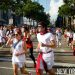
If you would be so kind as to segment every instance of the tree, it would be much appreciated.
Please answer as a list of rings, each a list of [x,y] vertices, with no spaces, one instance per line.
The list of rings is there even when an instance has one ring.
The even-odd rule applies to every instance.
[[[75,16],[75,0],[62,0],[64,1],[64,5],[62,5],[59,9],[59,14],[61,17],[62,15],[65,22],[65,25],[69,25],[67,26],[71,27],[71,23],[73,20],[74,14]]]
[[[10,9],[11,11],[15,12],[16,15],[20,15],[22,12],[22,8],[24,4],[27,4],[25,3],[32,1],[30,0],[1,0],[0,3],[0,9],[5,11],[6,10]]]
[[[61,5],[63,6],[59,7],[59,12],[58,10],[59,14],[60,15],[62,16],[67,15],[67,16],[71,15],[71,11],[70,7],[66,4],[67,5]]]
[[[59,8],[59,15],[65,15],[69,16],[73,15],[71,16],[75,15],[75,0],[64,0],[64,3],[66,3]]]
[[[23,11],[22,11],[22,8],[24,4],[26,4],[27,2],[30,2],[31,0],[0,0],[0,9],[3,12],[5,11],[5,12],[10,12],[11,15],[13,16],[13,20],[15,25],[17,20],[18,20],[18,18],[20,18],[20,16],[23,16]],[[16,19],[17,18],[17,19]]]
[[[43,6],[36,2],[32,2],[31,0],[4,0],[1,2],[0,9],[1,9],[5,11],[6,10],[10,9],[12,12],[12,13],[15,20],[16,16],[24,16],[30,19],[36,20],[37,22],[41,20],[45,20],[45,21],[49,22],[48,19],[47,15],[46,14],[45,12],[44,14],[44,10]]]
[[[37,12],[41,12],[45,10],[44,9],[39,3],[35,2],[31,2],[27,3],[27,4],[23,6],[23,11],[25,16],[28,17],[29,17],[34,19],[37,13]]]
[[[42,21],[44,21],[48,23],[49,25],[49,22],[48,17],[44,11],[44,10],[43,6],[36,2],[29,2],[31,3],[26,3],[28,4],[24,5],[23,9],[25,11],[23,11],[25,16],[28,18],[30,18],[37,21],[37,22]]]

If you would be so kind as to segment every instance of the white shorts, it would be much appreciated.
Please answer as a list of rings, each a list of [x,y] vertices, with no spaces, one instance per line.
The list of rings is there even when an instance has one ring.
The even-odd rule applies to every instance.
[[[19,68],[23,68],[21,67],[25,66],[25,64],[26,60],[25,55],[17,56],[13,55],[12,58],[12,64],[14,64],[18,65]]]
[[[47,65],[48,70],[52,69],[52,68],[54,64],[54,56],[53,52],[49,52],[51,53],[43,54],[43,58]],[[44,68],[42,60],[41,59],[40,65],[40,69],[44,69]]]
[[[19,68],[21,68],[25,66],[25,62],[12,62],[13,66],[14,64],[18,65]]]

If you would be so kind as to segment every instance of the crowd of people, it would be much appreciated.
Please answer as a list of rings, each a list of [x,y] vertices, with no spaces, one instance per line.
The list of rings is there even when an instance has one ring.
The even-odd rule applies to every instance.
[[[75,48],[74,49],[75,43],[75,34],[72,30],[66,29],[65,28],[64,33],[63,32],[61,28],[57,28],[56,27],[55,32],[53,32],[48,28],[47,27],[46,23],[42,21],[38,23],[38,27],[37,28],[33,28],[26,26],[28,25],[20,27],[14,26],[0,26],[0,46],[7,45],[5,46],[9,46],[11,47],[12,55],[12,63],[14,74],[14,75],[18,75],[18,68],[20,68],[21,73],[24,74],[31,75],[31,73],[26,70],[25,69],[26,56],[25,56],[29,49],[29,55],[32,60],[34,64],[34,68],[36,68],[36,75],[43,75],[43,71],[45,68],[46,73],[50,75],[55,75],[55,73],[52,67],[53,67],[54,63],[54,51],[56,48],[57,47],[63,46],[62,45],[62,40],[61,42],[63,34],[64,34],[64,35],[65,40],[67,43],[67,45],[71,47],[74,51],[74,55],[75,55],[75,50],[74,50]],[[39,53],[38,56],[36,61],[35,58],[33,54],[34,51],[33,50],[34,45],[33,44],[33,40],[31,38],[32,35],[38,36],[37,37],[38,44],[36,50]]]

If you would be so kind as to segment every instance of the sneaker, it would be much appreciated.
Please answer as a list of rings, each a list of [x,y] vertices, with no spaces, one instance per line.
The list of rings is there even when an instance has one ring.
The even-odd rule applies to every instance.
[[[34,65],[34,68],[36,68],[36,62]]]

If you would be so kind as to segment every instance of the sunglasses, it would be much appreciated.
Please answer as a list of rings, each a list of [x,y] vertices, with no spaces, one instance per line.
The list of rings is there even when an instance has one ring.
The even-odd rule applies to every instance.
[[[15,34],[15,36],[18,36],[18,34]]]

